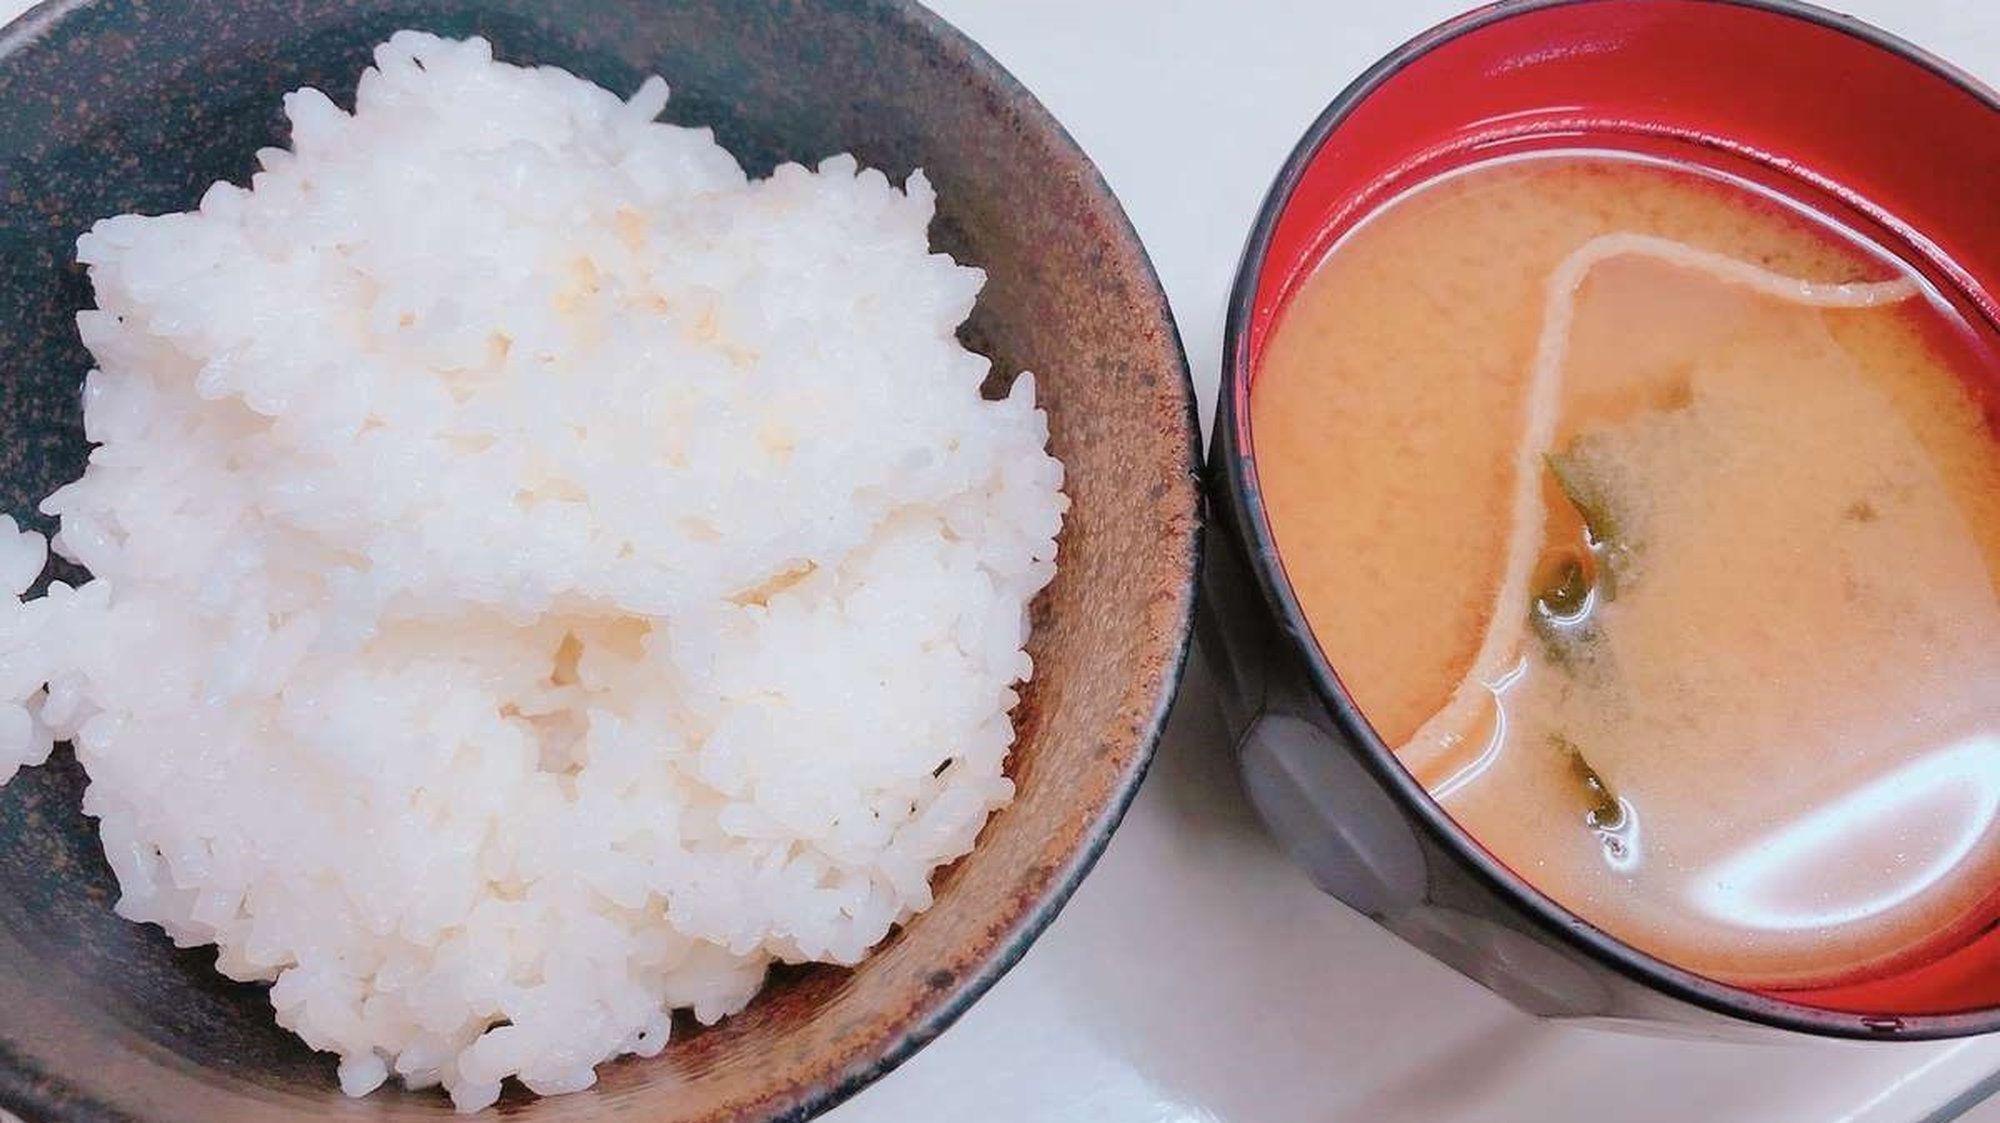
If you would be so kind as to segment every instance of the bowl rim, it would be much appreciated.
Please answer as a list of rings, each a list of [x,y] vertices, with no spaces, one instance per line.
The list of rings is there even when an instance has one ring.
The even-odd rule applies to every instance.
[[[1193,500],[1182,570],[1175,588],[1181,602],[1157,689],[1136,736],[1134,757],[1067,863],[1052,876],[1043,896],[1019,915],[976,971],[964,977],[939,1006],[894,1032],[889,1046],[874,1057],[858,1057],[845,1074],[801,1100],[793,1109],[772,1117],[769,1123],[801,1123],[835,1107],[901,1065],[945,1031],[1016,964],[1064,908],[1103,853],[1142,785],[1184,680],[1190,659],[1208,529],[1201,489],[1204,461],[1198,399],[1179,326],[1151,255],[1123,205],[1093,159],[1050,109],[976,40],[917,0],[870,0],[895,16],[911,22],[941,48],[959,55],[959,61],[1003,99],[1036,115],[1054,143],[1077,157],[1085,193],[1106,202],[1111,222],[1108,234],[1130,251],[1163,332],[1181,401],[1180,426],[1185,436],[1172,466]]]
[[[1503,22],[1548,9],[1602,4],[1629,5],[1638,0],[1499,0],[1440,22],[1385,55],[1337,94],[1286,157],[1258,209],[1228,297],[1211,466],[1238,512],[1235,524],[1265,603],[1348,746],[1423,832],[1472,873],[1482,886],[1521,910],[1536,926],[1622,976],[1709,1011],[1772,1027],[1820,1036],[1868,1040],[1923,1040],[1961,1037],[2000,1031],[2000,1007],[1947,1014],[1869,1015],[1810,1006],[1710,980],[1636,949],[1582,920],[1488,853],[1442,809],[1369,724],[1316,643],[1298,599],[1285,576],[1262,499],[1249,428],[1250,343],[1261,276],[1280,218],[1319,153],[1355,109],[1397,74],[1438,47]],[[1684,0],[1689,3],[1745,8],[1837,31],[1945,80],[1982,102],[2000,121],[2000,93],[1954,64],[1863,20],[1800,0]]]
[[[997,920],[997,932],[976,965],[927,1007],[922,1002],[869,1046],[850,1052],[804,1089],[767,1088],[742,1105],[766,1123],[803,1123],[846,1101],[911,1058],[954,1023],[1025,955],[1065,906],[1097,862],[1141,788],[1189,665],[1207,532],[1202,486],[1204,459],[1198,399],[1180,328],[1157,268],[1123,204],[1085,148],[1041,100],[970,35],[916,0],[862,0],[848,5],[889,34],[909,34],[949,57],[1025,132],[1038,135],[1065,157],[1082,194],[1102,205],[1107,245],[1131,263],[1135,290],[1146,306],[1146,322],[1158,324],[1160,394],[1179,398],[1174,420],[1179,441],[1161,440],[1172,451],[1158,467],[1162,478],[1186,493],[1188,507],[1185,533],[1158,535],[1157,567],[1175,571],[1170,590],[1179,602],[1163,643],[1144,655],[1158,660],[1159,673],[1149,692],[1135,690],[1126,696],[1145,703],[1131,735],[1132,755],[1081,832],[1079,845],[1049,877],[1039,896],[1024,897],[1022,907]],[[102,6],[105,0],[41,0],[0,27],[0,65],[59,29],[64,18]],[[12,1102],[7,1082],[0,1081],[0,1110],[31,1111],[47,1105]],[[87,1112],[106,1105],[67,1100],[68,1107]]]

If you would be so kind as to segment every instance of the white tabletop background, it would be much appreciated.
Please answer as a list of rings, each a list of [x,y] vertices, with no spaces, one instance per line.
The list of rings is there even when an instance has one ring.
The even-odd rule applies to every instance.
[[[1752,1046],[1640,1037],[1563,1026],[1526,1017],[1320,894],[1269,844],[1238,793],[1200,666],[1195,666],[1146,785],[1093,875],[1019,965],[930,1048],[826,1117],[829,1123],[1529,1123],[1930,1123],[1959,1115],[2000,1082],[2000,1039],[1903,1046],[1801,1040]],[[930,0],[1040,96],[1098,163],[1148,246],[1179,319],[1207,424],[1215,397],[1225,296],[1250,220],[1277,165],[1322,106],[1372,60],[1472,0]],[[1840,6],[2000,83],[2000,0],[1832,0]],[[2000,1101],[1972,1108],[1968,1121],[2000,1123]],[[0,0],[0,22],[28,8],[28,0]]]

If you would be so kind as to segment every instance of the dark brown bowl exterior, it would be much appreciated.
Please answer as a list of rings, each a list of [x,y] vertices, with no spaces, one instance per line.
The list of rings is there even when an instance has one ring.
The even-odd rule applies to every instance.
[[[245,180],[256,148],[283,140],[278,96],[308,83],[346,101],[373,45],[403,26],[490,37],[502,59],[558,64],[619,91],[658,71],[674,86],[670,119],[709,125],[753,172],[846,150],[897,178],[921,165],[940,192],[934,243],[991,274],[964,338],[1006,370],[1034,370],[1073,504],[1060,543],[1060,574],[1037,606],[1031,649],[1037,671],[1017,715],[1016,802],[990,821],[974,853],[938,877],[936,903],[855,970],[787,970],[744,1014],[676,1041],[661,1058],[604,1065],[594,1090],[542,1100],[511,1091],[494,1112],[529,1121],[806,1119],[888,1070],[940,1032],[1022,954],[1095,860],[1140,780],[1184,662],[1200,543],[1197,429],[1187,368],[1162,291],[1126,217],[1085,156],[1041,106],[978,48],[918,6],[894,0],[604,0],[566,5],[537,0],[236,0],[230,5],[89,0],[45,4],[0,34],[0,508],[40,526],[33,504],[85,463],[76,388],[89,363],[70,317],[89,300],[72,241],[92,220],[122,211],[187,209],[216,178]],[[341,1118],[393,1121],[453,1117],[442,1095],[386,1088],[360,1102],[341,1098],[330,1061],[276,1028],[262,987],[232,985],[210,971],[212,951],[175,951],[161,933],[114,917],[116,886],[78,801],[84,778],[67,753],[0,790],[0,1105],[35,1123],[128,1119],[185,1123],[270,1123]]]

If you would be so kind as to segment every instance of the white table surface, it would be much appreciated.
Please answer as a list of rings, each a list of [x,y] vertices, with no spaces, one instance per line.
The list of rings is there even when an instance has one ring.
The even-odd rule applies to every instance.
[[[1963,1111],[2000,1067],[2000,1039],[1918,1045],[1806,1041],[1750,1046],[1616,1035],[1529,1019],[1316,891],[1266,840],[1238,793],[1197,666],[1141,795],[1095,871],[1021,964],[928,1049],[827,1117],[830,1123],[1402,1123],[1565,1123],[1585,1120],[1621,1123],[1924,1123]],[[1324,104],[1372,60],[1471,0],[928,0],[1035,91],[1098,163],[1148,246],[1180,323],[1207,424],[1216,390],[1225,297],[1248,226],[1277,166]],[[2000,80],[2000,2],[1992,0],[1832,0],[1853,13],[1925,45],[1991,81]],[[1968,1118],[2000,1123],[2000,1101]]]
[[[826,1117],[829,1123],[1528,1123],[1687,1123],[1931,1123],[1966,1110],[2000,1070],[2000,1039],[1903,1046],[1807,1041],[1752,1046],[1632,1037],[1529,1019],[1317,892],[1268,842],[1237,792],[1200,666],[1195,666],[1143,792],[1094,873],[1020,964],[931,1047]],[[1215,395],[1225,294],[1251,217],[1278,163],[1322,106],[1372,59],[1471,0],[931,0],[1040,96],[1096,160],[1147,242],[1181,324],[1207,424]],[[1846,9],[1934,49],[1989,80],[2000,79],[2000,3],[1995,0],[1846,0]],[[1972,1109],[1967,1121],[2000,1123],[1999,1100]],[[0,0],[0,22],[28,8],[27,0]]]

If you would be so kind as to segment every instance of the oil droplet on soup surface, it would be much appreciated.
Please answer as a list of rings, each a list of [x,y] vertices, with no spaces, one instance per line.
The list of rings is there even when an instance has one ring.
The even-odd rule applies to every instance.
[[[1669,962],[1721,980],[1760,987],[1819,986],[1865,976],[1966,941],[1992,917],[2000,867],[2000,455],[1982,396],[1992,365],[1969,330],[1887,255],[1813,216],[1714,175],[1632,157],[1571,152],[1481,164],[1403,195],[1342,239],[1281,314],[1251,386],[1251,432],[1264,500],[1281,559],[1318,642],[1375,728],[1464,828],[1501,861],[1586,921]]]

